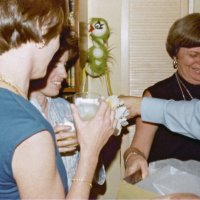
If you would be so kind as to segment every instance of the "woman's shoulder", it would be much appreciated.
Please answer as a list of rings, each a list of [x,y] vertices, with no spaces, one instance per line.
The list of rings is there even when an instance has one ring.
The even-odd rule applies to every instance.
[[[0,93],[0,109],[2,113],[1,115],[0,113],[0,119],[1,133],[5,133],[7,137],[11,137],[9,138],[14,141],[15,141],[18,137],[19,141],[29,137],[33,134],[46,129],[52,131],[51,127],[38,110],[27,100],[22,97],[19,96],[11,93],[3,93],[7,95],[1,97],[2,91]]]
[[[52,101],[57,104],[71,105],[70,104],[70,103],[65,99],[61,97],[55,97],[57,98],[52,98]]]
[[[52,100],[52,104],[51,104],[58,112],[59,110],[59,115],[65,117],[63,116],[70,115],[71,115],[71,108],[70,104],[66,99],[59,97],[55,98],[50,99]]]
[[[7,154],[9,156],[4,160],[12,158],[13,153],[17,146],[34,135],[46,130],[53,136],[53,130],[50,125],[43,117],[37,109],[27,100],[17,95],[0,90],[0,125],[1,129],[0,134],[0,152]]]
[[[153,85],[147,88],[145,91],[149,91],[153,97],[162,98],[169,98],[173,97],[174,93],[174,92],[177,88],[177,85],[174,73],[173,75],[163,80],[159,81]]]
[[[154,85],[150,86],[150,88],[163,87],[168,87],[172,85],[174,85],[175,81],[176,81],[174,73],[173,75],[167,78],[162,80],[155,83]]]
[[[59,111],[63,110],[63,112],[71,112],[70,102],[69,102],[65,99],[61,97],[55,97],[57,98],[52,98],[52,101],[55,106]]]

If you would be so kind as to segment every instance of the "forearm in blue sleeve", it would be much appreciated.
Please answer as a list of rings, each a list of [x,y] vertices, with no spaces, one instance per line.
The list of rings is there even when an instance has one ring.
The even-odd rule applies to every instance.
[[[177,132],[186,136],[191,137],[196,139],[200,139],[200,100],[194,99],[190,101],[182,101],[166,100],[147,97],[146,97],[142,100],[141,109],[141,116],[143,121],[147,121],[149,122],[162,124],[169,128],[171,130],[175,132]]]

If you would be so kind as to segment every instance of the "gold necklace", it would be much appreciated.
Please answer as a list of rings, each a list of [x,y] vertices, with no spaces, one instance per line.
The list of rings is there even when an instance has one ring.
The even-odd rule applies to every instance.
[[[191,100],[193,99],[193,97],[190,92],[187,88],[185,84],[182,82],[177,73],[176,71],[175,75],[177,82],[179,86],[180,90],[182,94],[183,99],[186,100],[186,98],[184,94],[182,86],[184,87],[184,88]]]
[[[20,95],[26,99],[27,99],[27,97],[24,92],[20,91],[22,90],[16,86],[9,81],[5,79],[0,75],[0,82],[4,83],[5,85],[11,88],[12,88],[12,89],[16,94]]]

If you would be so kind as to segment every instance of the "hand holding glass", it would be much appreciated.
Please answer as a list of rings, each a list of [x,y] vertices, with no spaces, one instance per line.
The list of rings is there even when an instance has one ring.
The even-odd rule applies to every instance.
[[[73,151],[77,148],[75,148],[78,144],[72,116],[69,104],[65,111],[64,113],[63,108],[64,107],[60,107],[60,104],[56,104],[52,103],[48,115],[49,119],[51,123],[54,128],[54,131],[56,135],[56,141],[60,152],[64,152]]]
[[[64,118],[62,123],[60,122],[55,125],[54,130],[56,134],[56,137],[57,145],[59,149],[60,153],[73,151],[76,150],[76,146],[78,145],[78,140],[77,142],[76,134],[75,130],[74,125],[72,122],[68,121]]]

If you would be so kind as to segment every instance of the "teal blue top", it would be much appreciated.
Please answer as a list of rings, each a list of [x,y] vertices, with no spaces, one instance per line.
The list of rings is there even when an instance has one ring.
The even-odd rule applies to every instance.
[[[0,199],[20,199],[19,193],[15,179],[13,176],[12,166],[12,162],[13,154],[17,146],[22,142],[33,135],[39,132],[44,130],[48,130],[51,134],[55,144],[56,145],[54,132],[50,124],[45,120],[41,114],[30,102],[26,100],[22,97],[15,94],[5,89],[0,88],[0,142]],[[67,193],[67,180],[66,171],[57,148],[56,148],[56,159],[57,167],[61,177],[64,189]]]

